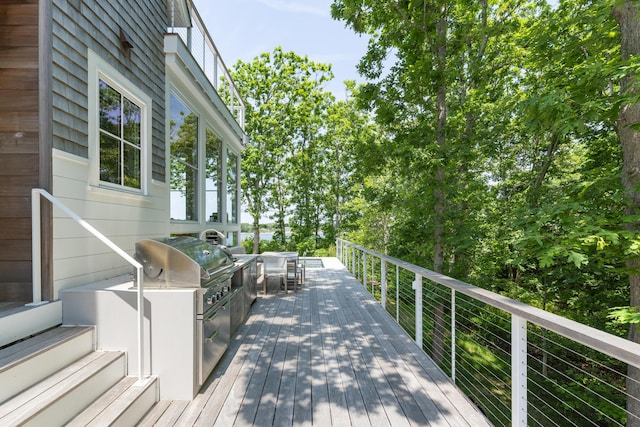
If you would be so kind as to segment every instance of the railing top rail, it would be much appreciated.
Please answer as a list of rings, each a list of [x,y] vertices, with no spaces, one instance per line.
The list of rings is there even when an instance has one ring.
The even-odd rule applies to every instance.
[[[217,71],[212,75],[208,74],[204,69],[205,73],[210,80],[215,79],[218,75],[222,75],[229,85],[229,89],[232,93],[233,103],[229,107],[230,110],[245,110],[245,103],[229,71],[229,69],[225,63],[198,11],[193,2],[189,0],[189,11],[193,24],[202,37],[203,48],[208,50],[213,56]],[[188,47],[193,56],[200,60],[204,61],[205,51],[195,51],[192,45]],[[167,30],[171,33],[181,34],[179,27],[170,26]],[[218,81],[211,81],[214,88],[218,89]],[[199,63],[202,67],[205,62]],[[244,128],[243,124],[239,124]]]
[[[57,199],[45,190],[36,188],[35,187],[32,191],[44,197],[57,207],[67,214],[71,218],[84,228],[95,237],[101,241],[135,268],[143,268],[143,266],[134,258],[119,247],[105,236]]]
[[[338,240],[361,251],[398,266],[444,286],[471,297],[516,316],[523,318],[532,323],[615,358],[624,362],[640,368],[640,344],[621,338],[600,330],[509,298],[485,289],[480,288],[433,271],[369,249],[340,238]]]

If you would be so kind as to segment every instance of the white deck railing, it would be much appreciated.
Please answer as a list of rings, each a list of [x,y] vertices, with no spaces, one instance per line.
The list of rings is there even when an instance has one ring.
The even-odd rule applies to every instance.
[[[639,396],[629,396],[625,391],[630,381],[638,382],[626,374],[628,364],[640,368],[640,345],[630,341],[406,262],[379,253],[338,238],[336,255],[391,315],[485,413],[494,425],[530,426],[573,425],[577,426],[608,425],[624,426],[627,418],[640,416],[626,411],[627,399],[637,400]]]
[[[135,268],[135,279],[137,290],[137,308],[138,316],[137,320],[138,358],[138,381],[142,382],[144,378],[144,335],[143,331],[144,323],[143,272],[143,266],[137,261],[60,201],[43,189],[33,188],[32,193],[32,247],[33,305],[42,304],[41,289],[41,268],[42,264],[41,253],[41,196],[46,199],[85,229]]]
[[[243,130],[245,126],[245,107],[244,102],[236,86],[203,21],[194,5],[189,1],[190,7],[192,26],[187,28],[175,27],[170,27],[167,32],[178,34],[185,44],[215,90],[220,94],[224,91],[228,91],[228,102],[227,107]]]

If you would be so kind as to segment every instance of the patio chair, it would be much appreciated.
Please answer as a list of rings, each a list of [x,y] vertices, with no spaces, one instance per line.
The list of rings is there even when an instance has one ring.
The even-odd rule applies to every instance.
[[[293,291],[297,291],[297,289],[300,284],[300,278],[298,274],[299,270],[298,267],[298,263],[296,259],[288,259],[287,262],[287,269],[286,276],[285,289],[288,293],[289,287],[293,287]]]
[[[270,283],[277,283],[281,289],[284,283],[287,272],[287,258],[283,256],[273,255],[262,255],[265,283],[265,291],[267,290]]]

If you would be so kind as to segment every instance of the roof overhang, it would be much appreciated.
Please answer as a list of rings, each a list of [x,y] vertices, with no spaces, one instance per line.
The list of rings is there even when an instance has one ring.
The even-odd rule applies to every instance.
[[[168,25],[170,27],[192,27],[190,16],[189,7],[189,2],[186,0],[166,0],[169,20]]]

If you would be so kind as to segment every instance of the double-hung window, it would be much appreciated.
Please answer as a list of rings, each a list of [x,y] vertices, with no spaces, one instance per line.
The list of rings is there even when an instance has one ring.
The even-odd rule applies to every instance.
[[[142,188],[142,162],[141,129],[142,111],[141,107],[122,92],[102,79],[99,79],[99,181],[139,190]]]
[[[90,185],[143,194],[147,191],[147,179],[150,167],[147,163],[150,158],[148,153],[151,143],[152,99],[110,64],[94,52],[88,49],[88,98],[90,109],[88,120],[89,130],[89,150],[91,161]]]

